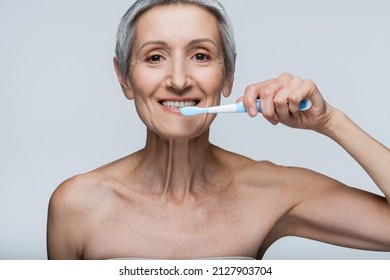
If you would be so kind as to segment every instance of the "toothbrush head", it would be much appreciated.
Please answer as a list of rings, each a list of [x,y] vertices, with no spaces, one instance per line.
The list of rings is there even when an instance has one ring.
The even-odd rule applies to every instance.
[[[187,106],[189,107],[184,107],[179,109],[180,113],[184,116],[194,116],[203,113],[207,113],[207,108],[201,108],[194,106]]]

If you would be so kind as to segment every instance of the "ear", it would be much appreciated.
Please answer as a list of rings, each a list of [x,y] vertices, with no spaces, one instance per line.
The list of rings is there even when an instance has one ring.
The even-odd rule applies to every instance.
[[[222,89],[222,93],[224,97],[229,97],[232,91],[234,79],[234,73],[231,73],[225,80],[224,85]]]
[[[232,91],[234,79],[235,68],[236,56],[234,59],[232,72],[231,73],[225,80],[222,90],[222,93],[224,97],[229,97]]]
[[[127,99],[131,100],[135,97],[134,96],[133,90],[129,81],[124,76],[120,68],[119,61],[117,57],[114,57],[113,60],[114,64],[114,68],[123,92]]]

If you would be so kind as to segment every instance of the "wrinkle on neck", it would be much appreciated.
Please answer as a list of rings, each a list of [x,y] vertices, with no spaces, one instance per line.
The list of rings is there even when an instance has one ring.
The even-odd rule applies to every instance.
[[[193,139],[166,139],[148,130],[146,145],[142,152],[140,164],[138,166],[138,174],[147,174],[147,178],[139,178],[144,182],[145,186],[154,192],[161,194],[162,198],[167,199],[183,200],[192,195],[194,195],[198,192],[205,191],[210,184],[208,178],[212,177],[214,171],[218,166],[218,162],[211,152],[212,146],[209,142],[208,137],[208,131]]]

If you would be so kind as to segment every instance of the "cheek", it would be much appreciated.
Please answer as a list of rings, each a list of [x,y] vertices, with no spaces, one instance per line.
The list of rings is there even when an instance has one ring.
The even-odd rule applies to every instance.
[[[151,72],[144,69],[139,68],[131,72],[130,76],[130,80],[134,93],[134,98],[133,100],[138,114],[140,118],[146,125],[151,122],[150,117],[152,116],[149,101],[150,97],[156,90],[159,85],[159,77]]]
[[[131,73],[131,78],[130,80],[136,96],[137,94],[142,96],[147,95],[151,93],[157,88],[161,85],[162,77],[163,77],[162,73],[161,73],[157,71],[149,71],[145,69],[140,69]]]
[[[211,69],[207,71],[199,71],[197,72],[195,77],[198,82],[199,86],[205,90],[205,92],[208,92],[209,94],[216,95],[220,96],[224,83],[224,74],[218,69]]]

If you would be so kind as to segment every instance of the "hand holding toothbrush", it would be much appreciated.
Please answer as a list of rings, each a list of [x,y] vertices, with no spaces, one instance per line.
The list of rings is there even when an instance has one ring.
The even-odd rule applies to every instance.
[[[316,85],[310,80],[303,80],[299,77],[295,77],[285,73],[276,78],[248,86],[243,96],[238,99],[237,102],[243,102],[249,116],[254,117],[257,115],[256,102],[260,98],[262,115],[270,122],[275,125],[281,123],[294,128],[302,128],[325,132],[327,126],[330,125],[330,121],[335,110],[328,104],[324,100]],[[310,100],[312,104],[310,110],[300,110],[301,100]]]
[[[227,113],[248,112],[249,116],[255,117],[260,111],[266,119],[275,125],[281,123],[294,128],[312,129],[326,134],[327,126],[331,124],[331,116],[337,111],[325,102],[315,84],[310,80],[303,80],[297,77],[294,77],[288,74],[283,74],[276,78],[248,86],[243,96],[237,99],[237,103],[212,107],[203,108],[197,107],[185,107],[180,109],[181,114],[185,116],[192,116],[204,113]]]

